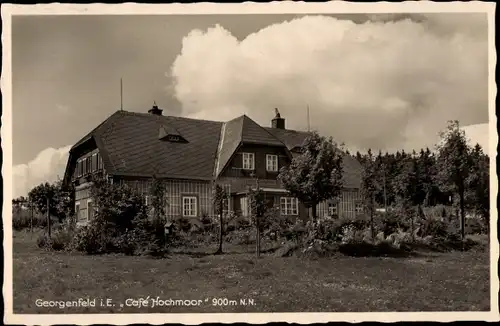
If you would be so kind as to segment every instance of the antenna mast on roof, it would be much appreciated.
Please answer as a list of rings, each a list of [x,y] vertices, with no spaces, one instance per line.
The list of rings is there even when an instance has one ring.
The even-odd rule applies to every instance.
[[[310,132],[310,116],[309,109],[309,105],[307,105],[307,131]]]
[[[120,111],[123,111],[123,85],[122,78],[120,78]]]

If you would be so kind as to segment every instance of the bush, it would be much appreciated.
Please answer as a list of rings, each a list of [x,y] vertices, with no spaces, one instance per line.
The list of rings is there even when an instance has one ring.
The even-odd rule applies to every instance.
[[[307,231],[306,226],[302,220],[298,219],[295,223],[291,225],[280,233],[283,235],[287,241],[293,241],[297,243],[304,237]]]
[[[488,233],[488,228],[480,219],[476,218],[467,218],[465,222],[465,233],[470,235],[479,234],[483,234]]]
[[[233,231],[226,235],[226,241],[234,244],[243,245],[247,245],[254,244],[256,241],[255,230],[252,228],[247,228],[243,229],[238,229]]]
[[[447,238],[450,234],[454,233],[450,228],[450,224],[445,222],[446,221],[436,218],[432,217],[428,217],[427,219],[421,222],[419,229],[418,235],[422,237],[431,236],[438,238]]]
[[[13,229],[19,231],[25,229],[29,229],[31,226],[31,222],[30,213],[26,211],[17,210],[13,210],[12,221],[12,225]],[[33,214],[33,228],[45,228],[47,225],[47,221],[46,217],[38,214]],[[57,222],[53,217],[52,222]]]
[[[331,257],[339,252],[339,245],[335,243],[330,243],[326,241],[315,239],[304,249],[302,250],[301,255],[308,258],[314,258]]]
[[[385,236],[392,234],[398,231],[399,229],[404,230],[408,230],[410,227],[407,219],[402,216],[398,211],[390,211],[384,214],[377,215],[377,221],[378,221],[376,229],[383,232]]]
[[[176,231],[177,230],[179,230],[183,232],[188,232],[191,230],[192,226],[191,220],[183,216],[182,216],[178,218],[176,218],[174,223]]]
[[[53,233],[52,237],[50,239],[47,233],[40,235],[37,239],[37,246],[45,250],[52,250],[57,251],[68,250],[71,248],[72,238],[72,233],[65,229],[60,229]]]
[[[251,223],[249,219],[249,217],[239,216],[235,216],[230,219],[229,220],[226,227],[226,232],[232,232],[232,231],[245,229],[251,227]]]
[[[101,230],[90,224],[88,225],[81,226],[76,230],[71,246],[72,248],[78,251],[84,252],[88,254],[97,254],[106,252],[110,245],[106,246],[106,235]],[[109,239],[108,243],[112,243],[111,239]]]

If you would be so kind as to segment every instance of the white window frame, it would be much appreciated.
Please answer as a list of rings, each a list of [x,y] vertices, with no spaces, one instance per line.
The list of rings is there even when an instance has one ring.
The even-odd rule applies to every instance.
[[[328,205],[328,216],[331,216],[338,215],[338,203],[336,202],[329,202]]]
[[[75,203],[75,207],[76,223],[79,224],[85,223],[86,222],[82,220],[80,216],[81,214],[81,209],[80,211],[81,203],[80,201],[76,201]]]
[[[294,197],[281,197],[280,200],[280,211],[282,215],[290,216],[294,216],[298,215],[299,211],[298,206],[298,199]]]
[[[358,213],[362,213],[364,210],[363,203],[361,202],[356,202],[355,205],[355,212]]]
[[[197,217],[198,215],[198,199],[196,196],[192,196],[186,195],[188,196],[182,196],[182,216],[187,217]],[[194,208],[189,208],[188,212],[187,210],[185,209],[187,209],[186,204],[193,205],[194,202]],[[187,212],[189,213],[187,215],[186,212]]]
[[[91,217],[90,215],[89,204],[93,204],[93,200],[92,199],[88,199],[87,202],[87,213],[86,211],[87,218],[87,222],[90,221]],[[95,213],[95,209],[93,206],[93,210]]]
[[[149,207],[151,199],[151,196],[149,195],[145,195],[145,206]]]
[[[98,160],[97,153],[93,153],[91,157],[91,171],[93,172],[98,170]],[[94,159],[95,161],[95,167],[94,164]]]
[[[100,153],[101,152],[98,152],[96,153],[97,157],[97,170],[101,170],[103,167],[102,157]]]
[[[278,155],[270,154],[266,154],[266,170],[269,172],[277,172],[278,170]]]
[[[255,166],[255,157],[254,153],[242,153],[242,155],[243,161],[242,166],[244,170],[254,170]]]
[[[79,159],[78,158],[76,166],[77,172],[77,177],[81,177],[83,174],[83,166],[82,161],[83,160]]]
[[[240,203],[242,215],[243,217],[247,217],[250,216],[250,212],[249,201],[247,196],[244,196],[240,198]]]

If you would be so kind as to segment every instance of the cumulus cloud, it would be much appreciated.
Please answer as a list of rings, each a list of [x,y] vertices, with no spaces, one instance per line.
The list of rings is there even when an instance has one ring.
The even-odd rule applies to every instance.
[[[70,146],[66,146],[56,149],[52,148],[48,148],[40,152],[33,160],[26,164],[15,165],[13,168],[13,198],[16,198],[20,196],[26,196],[29,191],[35,186],[41,183],[47,182],[51,183],[63,178],[66,165],[68,158]]]
[[[470,145],[474,146],[475,144],[479,144],[483,149],[484,153],[489,153],[489,127],[488,122],[484,124],[478,124],[466,126],[461,128],[464,130],[465,134],[469,141]]]
[[[331,136],[353,148],[392,150],[399,148],[411,149],[436,144],[438,131],[446,126],[447,120],[457,119],[463,124],[485,123],[488,118],[487,81],[488,72],[487,55],[487,15],[468,13],[464,14],[415,15],[408,17],[380,16],[361,23],[324,16],[307,16],[266,27],[240,41],[221,25],[204,30],[193,30],[183,39],[181,52],[174,62],[169,73],[175,80],[174,87],[175,95],[182,104],[185,115],[200,118],[227,120],[245,113],[264,125],[270,125],[274,107],[278,107],[287,121],[287,128],[306,130],[306,106],[310,107],[311,125],[314,129]]]

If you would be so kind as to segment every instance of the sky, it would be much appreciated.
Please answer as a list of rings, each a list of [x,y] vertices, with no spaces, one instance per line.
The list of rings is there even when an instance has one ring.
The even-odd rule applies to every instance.
[[[487,14],[466,13],[462,14],[439,14],[331,15],[242,15],[26,16],[12,17],[13,149],[14,198],[41,182],[52,182],[63,176],[69,148],[93,128],[120,108],[120,78],[123,78],[123,108],[128,111],[147,112],[154,101],[165,110],[163,114],[226,121],[245,113],[263,125],[269,125],[277,106],[290,129],[307,130],[307,107],[309,107],[311,128],[334,138],[352,151],[371,149],[386,151],[418,149],[436,144],[439,130],[443,130],[448,120],[458,120],[473,143],[478,142],[487,150],[488,101]]]

